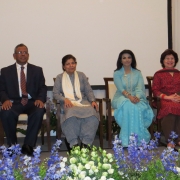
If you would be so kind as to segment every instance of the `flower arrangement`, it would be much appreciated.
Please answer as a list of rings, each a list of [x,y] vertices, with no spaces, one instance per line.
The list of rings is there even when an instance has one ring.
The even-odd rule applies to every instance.
[[[118,179],[119,175],[118,170],[114,156],[110,153],[108,153],[100,148],[93,146],[91,150],[87,149],[89,148],[84,148],[80,149],[80,147],[75,147],[71,152],[68,163],[71,170],[70,177],[66,179],[69,180],[111,180]]]
[[[135,180],[137,179],[140,180],[160,179],[167,180],[171,179],[172,180],[180,179],[180,175],[177,170],[176,165],[180,160],[179,156],[179,152],[174,151],[174,149],[169,147],[163,151],[161,155],[159,154],[157,146],[158,144],[158,140],[160,137],[160,133],[154,133],[155,139],[150,141],[148,145],[144,140],[143,140],[139,146],[138,143],[138,139],[137,135],[133,134],[130,137],[130,143],[128,147],[128,154],[126,157],[124,150],[121,145],[121,141],[116,137],[114,143],[113,141],[114,146],[113,148],[115,157],[117,161],[117,166],[118,164],[120,174],[122,179]],[[171,141],[172,141],[178,136],[173,136],[174,132],[172,132],[170,136],[171,136]]]
[[[130,143],[126,151],[121,145],[121,142],[116,136],[113,145],[114,155],[109,153],[102,149],[94,146],[91,148],[84,148],[76,147],[72,149],[71,153],[66,157],[59,156],[59,151],[61,143],[61,140],[57,140],[53,146],[51,152],[50,157],[41,162],[40,157],[41,149],[39,145],[34,151],[33,157],[24,156],[21,153],[19,144],[7,148],[1,145],[0,150],[2,153],[2,158],[0,161],[0,180],[21,180],[25,179],[40,180],[55,180],[59,179],[66,180],[137,180],[149,180],[153,179],[162,180],[175,180],[180,178],[179,168],[176,167],[180,161],[179,152],[173,151],[175,150],[169,147],[163,151],[161,155],[159,154],[157,146],[160,135],[159,133],[155,133],[155,139],[148,144],[143,140],[139,146],[137,135],[133,134],[130,137]],[[172,131],[170,141],[173,141],[178,136]]]

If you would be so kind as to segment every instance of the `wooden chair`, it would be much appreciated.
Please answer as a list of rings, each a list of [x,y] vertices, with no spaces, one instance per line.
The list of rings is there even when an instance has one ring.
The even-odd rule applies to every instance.
[[[100,147],[103,148],[103,129],[102,114],[102,108],[103,110],[102,105],[102,99],[100,99],[96,98],[96,102],[98,103],[99,107],[99,112],[100,118],[99,125],[98,129],[99,127],[99,135]],[[60,122],[61,116],[63,114],[57,113],[56,112],[57,124],[57,129],[56,131],[58,139],[62,138],[61,137],[62,131]],[[61,106],[59,102],[56,103],[57,107],[57,112],[61,112]],[[55,83],[55,79],[57,78],[53,78],[53,79]],[[68,144],[65,145],[68,146]]]
[[[41,128],[41,136],[42,144],[44,144],[44,129],[46,128],[47,135],[47,139],[48,151],[51,151],[51,146],[50,131],[50,108],[48,103],[46,103],[46,113],[44,114]],[[27,114],[20,114],[18,118],[18,124],[25,125],[27,124],[27,120],[28,118]],[[4,132],[1,120],[0,123],[0,145],[3,145],[4,143]]]
[[[114,79],[112,78],[104,78],[105,84],[105,91],[106,89],[105,97],[107,97],[102,100],[106,101],[106,106],[107,122],[106,126],[107,128],[107,135],[106,139],[108,140],[108,145],[111,149],[112,145],[112,140],[113,134],[112,123],[115,122],[114,115],[114,110],[111,106],[111,101],[117,89],[114,83]]]
[[[56,113],[57,124],[56,127],[56,135],[57,139],[61,139],[62,129],[61,130],[60,117],[60,113]],[[61,110],[60,103],[57,101],[56,100],[57,112],[61,112]],[[55,83],[56,78],[53,78],[53,79]]]
[[[157,114],[159,113],[160,107],[160,98],[154,97],[152,92],[152,88],[153,76],[147,76],[146,79],[147,79],[149,92],[147,99],[149,101],[149,105],[150,105],[152,109],[156,109],[157,110]],[[160,120],[155,119],[157,120],[153,122],[149,129],[151,134],[151,137],[153,137],[154,131],[154,126],[158,127],[156,128],[158,132],[161,132],[161,125]]]

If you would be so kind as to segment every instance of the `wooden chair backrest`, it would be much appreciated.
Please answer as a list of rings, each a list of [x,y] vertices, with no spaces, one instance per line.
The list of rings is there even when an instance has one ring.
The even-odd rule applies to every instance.
[[[149,97],[152,98],[153,96],[152,90],[152,86],[153,76],[147,76],[146,78],[148,82],[149,93]]]

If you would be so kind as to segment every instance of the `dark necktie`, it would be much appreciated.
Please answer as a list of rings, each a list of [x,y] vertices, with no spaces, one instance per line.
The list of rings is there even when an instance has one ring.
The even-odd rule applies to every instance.
[[[21,66],[21,74],[20,72],[21,77],[20,82],[21,84],[22,98],[21,102],[24,107],[27,103],[28,101],[28,95],[26,91],[26,81],[24,72],[24,68],[25,67]]]

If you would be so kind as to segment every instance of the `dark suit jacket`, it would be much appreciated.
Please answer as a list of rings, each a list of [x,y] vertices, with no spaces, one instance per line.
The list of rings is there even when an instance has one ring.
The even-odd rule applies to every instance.
[[[1,103],[4,103],[4,101],[9,100],[20,100],[21,98],[19,95],[18,75],[17,74],[16,64],[14,64],[7,67],[1,69],[0,82],[0,99]],[[31,96],[33,100],[41,100],[42,102],[46,102],[47,90],[47,88],[45,84],[45,79],[43,73],[42,68],[28,63],[27,66],[27,75],[26,73],[27,78],[26,87],[27,93]]]

